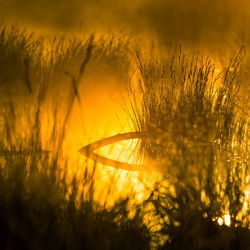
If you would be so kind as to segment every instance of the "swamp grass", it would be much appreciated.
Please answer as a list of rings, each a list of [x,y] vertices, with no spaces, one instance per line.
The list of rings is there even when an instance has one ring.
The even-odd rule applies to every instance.
[[[249,114],[241,100],[240,91],[241,83],[240,79],[241,69],[244,58],[244,47],[242,47],[237,55],[229,60],[229,65],[225,65],[221,72],[215,72],[216,66],[210,59],[197,55],[187,56],[181,51],[172,57],[145,60],[137,53],[139,72],[139,79],[135,87],[131,86],[130,90],[132,113],[131,118],[137,131],[152,134],[151,140],[142,139],[139,149],[142,156],[160,169],[164,176],[163,181],[156,184],[155,188],[150,197],[145,203],[159,218],[160,229],[157,231],[161,237],[165,237],[164,249],[241,249],[249,247],[250,243],[248,239],[250,222],[249,201]],[[230,217],[230,227],[220,227],[217,223],[217,218],[223,218],[226,212]]]
[[[112,54],[111,62],[119,53],[117,48],[116,53],[111,53],[112,44],[99,46],[93,45],[93,38],[88,39],[85,43],[67,42],[65,40],[55,41],[50,45],[56,47],[45,59],[42,54],[50,52],[43,50],[43,41],[34,39],[25,32],[12,27],[2,27],[1,34],[1,86],[2,90],[1,117],[1,141],[0,150],[1,154],[0,183],[0,224],[1,230],[0,245],[1,249],[141,249],[148,249],[151,237],[148,230],[141,217],[136,216],[132,218],[128,216],[128,199],[120,201],[110,208],[101,207],[94,199],[94,185],[95,166],[83,166],[86,170],[81,178],[74,176],[68,177],[67,161],[63,157],[62,149],[67,124],[75,99],[80,100],[77,92],[79,81],[91,56],[94,61],[96,51],[96,63],[102,50],[102,60],[109,61],[108,55]],[[41,132],[42,126],[41,121],[44,101],[52,80],[58,79],[57,74],[69,75],[70,90],[67,96],[67,110],[62,126],[57,127],[56,118],[56,109],[52,118],[53,125],[47,136],[47,145],[50,150],[45,150]],[[67,67],[74,61],[79,71],[68,72],[71,67]]]
[[[36,39],[13,27],[2,27],[0,43],[1,98],[0,185],[0,248],[5,249],[176,249],[246,249],[249,245],[249,200],[245,191],[249,184],[249,120],[239,95],[241,67],[244,61],[244,49],[225,66],[221,73],[216,75],[215,66],[210,60],[197,56],[189,57],[180,52],[172,57],[160,58],[156,61],[144,61],[141,55],[137,53],[139,77],[137,90],[130,88],[132,109],[131,118],[137,131],[152,134],[153,141],[141,140],[139,151],[142,155],[156,163],[163,174],[163,180],[157,183],[149,198],[132,208],[135,212],[133,217],[129,216],[130,206],[130,198],[119,200],[110,208],[102,207],[93,200],[94,188],[95,163],[92,167],[86,164],[84,173],[81,177],[73,176],[69,180],[67,176],[67,162],[64,158],[62,148],[68,122],[74,102],[82,102],[78,91],[80,81],[87,74],[86,67],[95,68],[104,64],[106,69],[120,68],[123,73],[128,70],[133,51],[119,39],[115,42],[89,38],[85,42],[74,40],[53,40],[51,46],[53,50],[47,51],[43,38]],[[41,134],[43,107],[52,84],[64,91],[64,85],[59,81],[66,77],[70,87],[65,100],[67,112],[61,125],[56,122],[56,108],[52,114],[52,126],[47,138],[49,151],[44,146]],[[224,218],[225,212],[230,214],[231,226],[218,226],[217,219]]]

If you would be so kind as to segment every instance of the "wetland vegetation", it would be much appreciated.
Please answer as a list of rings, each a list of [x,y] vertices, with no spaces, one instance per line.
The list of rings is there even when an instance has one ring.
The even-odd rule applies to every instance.
[[[249,145],[249,101],[247,73],[249,69],[248,48],[243,46],[234,50],[238,51],[220,61],[214,58],[176,46],[164,48],[159,45],[159,53],[153,45],[150,49],[140,47],[132,38],[115,36],[97,37],[93,35],[86,38],[74,37],[62,37],[48,38],[35,35],[21,29],[17,25],[0,27],[0,245],[1,249],[191,249],[250,249],[250,212]],[[124,96],[128,95],[125,108],[129,115],[130,129],[138,133],[148,133],[147,139],[141,137],[134,152],[159,170],[160,179],[147,189],[147,183],[142,183],[147,191],[147,196],[142,200],[134,202],[136,194],[131,194],[113,200],[112,205],[101,203],[94,197],[99,184],[95,176],[99,170],[106,168],[98,163],[98,159],[94,162],[86,160],[78,151],[88,139],[74,152],[81,160],[72,163],[67,140],[70,136],[70,122],[76,118],[72,115],[76,106],[80,107],[77,113],[77,124],[82,123],[82,134],[77,136],[82,140],[86,135],[86,120],[83,94],[92,78],[100,80],[109,75],[118,79]],[[112,191],[106,191],[106,200],[112,198]],[[108,187],[112,190],[115,186],[111,177]],[[73,164],[79,171],[70,171]],[[101,85],[92,86],[95,82],[89,87],[98,89]]]

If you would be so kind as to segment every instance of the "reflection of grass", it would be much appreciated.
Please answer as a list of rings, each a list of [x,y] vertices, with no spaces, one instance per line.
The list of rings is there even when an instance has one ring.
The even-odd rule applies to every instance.
[[[137,87],[142,98],[138,101],[138,96],[134,96],[135,91],[132,87],[132,104],[134,112],[132,117],[137,130],[150,133],[157,138],[150,141],[142,139],[141,150],[145,157],[157,161],[165,175],[165,180],[157,185],[150,198],[145,202],[152,207],[162,224],[157,236],[166,237],[165,247],[172,249],[243,249],[248,243],[250,222],[249,203],[245,192],[249,181],[248,162],[249,158],[248,143],[249,134],[247,115],[242,111],[243,107],[239,100],[238,92],[240,85],[239,79],[242,59],[242,50],[240,52],[218,76],[214,74],[215,67],[210,60],[198,56],[188,59],[181,53],[170,60],[144,63],[139,55],[140,79]],[[231,222],[231,228],[220,227],[213,220],[222,216],[229,211]]]

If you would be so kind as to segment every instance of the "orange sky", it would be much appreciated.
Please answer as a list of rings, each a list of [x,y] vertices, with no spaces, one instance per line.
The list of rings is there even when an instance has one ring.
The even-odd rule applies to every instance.
[[[180,42],[194,43],[196,45],[202,43],[207,45],[212,44],[228,43],[228,39],[232,40],[249,40],[250,8],[248,1],[244,0],[222,0],[218,1],[204,0],[199,1],[195,0],[158,0],[154,1],[144,0],[129,1],[115,0],[52,0],[38,0],[34,1],[30,0],[0,0],[1,10],[0,8],[1,21],[10,20],[20,22],[35,29],[51,30],[65,32],[71,32],[75,30],[83,32],[122,32],[137,35],[143,34],[147,36],[155,37],[163,43]]]

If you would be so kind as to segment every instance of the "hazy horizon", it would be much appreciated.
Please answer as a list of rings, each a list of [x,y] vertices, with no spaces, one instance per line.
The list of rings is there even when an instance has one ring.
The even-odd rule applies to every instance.
[[[111,32],[128,34],[154,40],[163,44],[175,43],[192,44],[193,47],[203,45],[202,47],[216,46],[221,47],[231,45],[237,43],[249,43],[250,33],[247,28],[250,23],[250,4],[243,0],[238,1],[234,0],[210,1],[206,0],[199,1],[169,0],[167,1],[159,0],[152,2],[148,0],[126,1],[104,0],[86,1],[74,0],[70,1],[66,0],[59,1],[39,0],[33,1],[29,0],[23,1],[19,0],[0,0],[1,8],[0,12],[1,16],[0,22],[16,22],[36,30],[48,30],[54,32],[79,32],[88,33],[99,32],[104,33]]]

